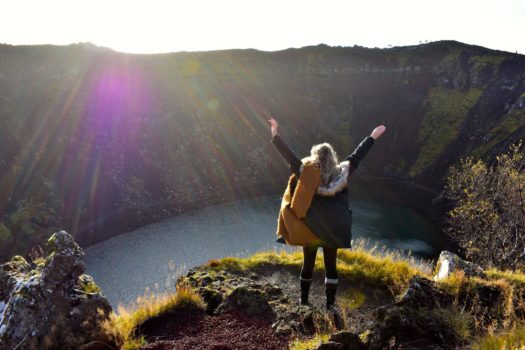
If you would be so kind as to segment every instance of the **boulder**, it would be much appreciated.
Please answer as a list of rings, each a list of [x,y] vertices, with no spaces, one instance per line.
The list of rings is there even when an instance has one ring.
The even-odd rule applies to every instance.
[[[453,296],[437,288],[433,281],[420,276],[412,277],[406,290],[396,303],[382,306],[374,311],[375,321],[371,324],[367,337],[368,349],[375,349],[394,348],[401,344],[410,344],[414,345],[413,349],[425,349],[429,346],[437,346],[444,349],[453,348],[462,342],[455,330],[448,321],[447,316],[450,316],[450,307],[454,300]]]
[[[67,232],[61,231],[52,235],[47,244],[51,253],[42,263],[27,263],[23,257],[17,256],[0,266],[0,285],[2,289],[0,305],[0,341],[5,348],[32,348],[80,349],[96,342],[112,343],[102,328],[103,321],[109,318],[111,307],[90,276],[84,274],[85,266],[81,260],[83,254],[82,250]]]
[[[434,282],[421,276],[415,276],[410,279],[409,284],[406,290],[402,295],[397,303],[398,306],[404,306],[422,308],[433,308],[446,307],[451,305],[453,300],[452,296],[437,288]]]
[[[337,342],[329,341],[330,342],[320,344],[314,349],[317,350],[343,350],[345,349],[343,344]]]
[[[308,335],[314,334],[316,330],[316,325],[328,326],[329,321],[317,309],[295,303],[291,303],[289,298],[278,285],[267,283],[261,283],[258,275],[254,272],[247,273],[226,271],[218,271],[207,266],[202,266],[191,269],[186,276],[180,277],[177,281],[177,286],[188,285],[195,289],[202,297],[206,304],[206,313],[211,315],[225,312],[229,310],[236,310],[255,317],[266,316],[272,320],[272,328],[278,335],[289,335],[293,333]]]
[[[394,305],[389,305],[378,308],[375,312],[376,320],[370,330],[368,337],[369,344],[368,349],[372,350],[390,348],[396,348],[401,344],[410,344],[414,345],[409,349],[424,349],[431,345],[435,348],[453,349],[457,347],[461,340],[457,338],[455,330],[441,317],[434,313],[432,309],[420,308],[416,308]]]
[[[343,345],[343,350],[360,350],[365,349],[365,346],[362,342],[358,335],[348,331],[339,331],[341,332],[334,333],[330,336],[329,341],[339,343]]]
[[[459,270],[464,272],[466,276],[470,277],[474,276],[479,277],[485,277],[485,273],[481,267],[471,262],[465,260],[461,258],[455,254],[448,251],[442,251],[439,256],[438,261],[436,265],[436,272],[433,278],[436,281],[440,280],[445,278],[455,271]]]
[[[275,318],[275,313],[268,303],[267,296],[263,290],[245,285],[234,288],[225,298],[225,299],[219,306],[216,311],[219,314],[228,310],[239,310],[249,316],[258,317],[265,315]]]

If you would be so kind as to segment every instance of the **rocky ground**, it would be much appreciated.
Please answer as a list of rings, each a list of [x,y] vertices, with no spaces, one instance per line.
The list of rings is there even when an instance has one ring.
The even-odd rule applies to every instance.
[[[148,328],[145,332],[148,336],[147,338],[151,343],[141,349],[148,350],[186,349],[205,350],[221,350],[238,349],[255,350],[286,349],[288,345],[288,337],[276,336],[271,327],[272,320],[268,318],[258,318],[250,317],[241,312],[230,311],[216,316],[201,314],[193,315],[186,319],[173,319],[165,323],[159,323]]]
[[[312,350],[455,349],[464,349],[475,336],[508,330],[513,322],[522,320],[525,313],[525,291],[522,274],[513,276],[508,272],[486,271],[446,251],[441,254],[436,269],[435,282],[422,272],[404,271],[409,275],[397,291],[391,290],[392,282],[371,279],[371,271],[359,270],[359,265],[367,264],[378,269],[384,268],[370,260],[344,260],[346,255],[342,256],[337,310],[326,311],[322,270],[316,270],[310,297],[311,305],[299,305],[299,265],[292,255],[260,255],[245,259],[228,258],[210,261],[205,265],[194,268],[177,280],[177,303],[169,304],[155,313],[145,314],[145,309],[136,309],[115,317],[108,302],[90,276],[84,274],[85,268],[81,260],[83,252],[70,235],[62,231],[54,234],[48,242],[48,256],[29,262],[19,255],[0,266],[0,349],[147,349],[225,350],[230,349],[291,349],[296,342],[310,339],[315,335],[325,335],[328,340],[299,348]],[[459,274],[450,276],[451,272],[459,270]],[[390,277],[376,272],[376,276]],[[363,282],[351,284],[350,280]]]
[[[357,335],[370,333],[370,328],[377,320],[377,310],[395,302],[391,292],[377,287],[362,285],[351,285],[343,279],[339,287],[338,312],[325,311],[324,276],[318,272],[314,277],[310,298],[311,306],[299,306],[299,270],[292,267],[283,267],[279,269],[267,265],[247,272],[216,270],[205,267],[194,268],[184,277],[178,280],[178,284],[188,284],[197,289],[208,305],[205,313],[192,312],[185,315],[157,321],[140,326],[140,331],[149,343],[144,349],[289,349],[292,339],[310,337],[317,333],[335,333],[335,337],[349,337],[354,340],[352,349],[367,348]],[[399,347],[397,348],[427,349],[449,348],[432,345],[432,340],[424,336],[419,339],[409,340],[417,347]],[[396,339],[391,337],[390,344],[395,345]]]
[[[247,269],[241,269],[213,262],[207,265],[195,268],[177,281],[179,286],[190,286],[199,293],[207,305],[206,310],[189,317],[176,317],[142,325],[136,330],[150,343],[142,349],[293,349],[293,341],[310,339],[316,334],[327,334],[330,341],[305,347],[312,350],[335,349],[419,349],[464,349],[472,338],[465,331],[468,326],[472,332],[488,332],[502,327],[519,307],[509,302],[507,291],[497,285],[483,282],[472,288],[452,293],[442,286],[425,277],[416,275],[411,278],[406,289],[399,295],[383,287],[364,283],[358,285],[349,283],[344,277],[340,279],[337,310],[325,311],[324,278],[321,271],[316,271],[310,296],[311,306],[299,306],[299,271],[298,266],[266,263]],[[482,270],[445,251],[441,256],[439,278],[458,268],[467,276],[482,276]],[[478,320],[475,331],[472,320]]]

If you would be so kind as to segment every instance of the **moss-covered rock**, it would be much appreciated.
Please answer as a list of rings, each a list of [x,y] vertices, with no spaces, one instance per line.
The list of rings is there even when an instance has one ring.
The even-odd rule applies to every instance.
[[[91,277],[83,274],[85,267],[80,258],[83,253],[71,236],[64,231],[55,233],[50,240],[52,254],[48,256],[43,264],[29,264],[22,256],[17,256],[0,266],[0,282],[2,313],[0,320],[0,339],[4,348],[13,348],[21,346],[28,349],[37,348],[78,349],[92,341],[101,341],[111,345],[111,340],[103,326],[103,322],[108,320],[111,307]]]

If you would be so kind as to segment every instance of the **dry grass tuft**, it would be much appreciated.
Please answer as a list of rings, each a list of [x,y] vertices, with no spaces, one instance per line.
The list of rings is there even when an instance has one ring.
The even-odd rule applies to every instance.
[[[205,306],[203,301],[200,296],[187,286],[180,286],[175,294],[164,294],[156,295],[152,293],[138,297],[135,303],[126,307],[119,304],[117,313],[112,313],[109,320],[105,322],[104,326],[108,334],[112,334],[120,345],[122,344],[121,348],[127,350],[133,350],[145,345],[145,341],[143,337],[137,337],[135,333],[136,327],[148,319],[166,313],[187,308],[198,308],[204,310]]]
[[[506,350],[525,349],[525,323],[518,324],[510,331],[498,334],[489,334],[477,339],[473,344],[471,348],[473,350]]]

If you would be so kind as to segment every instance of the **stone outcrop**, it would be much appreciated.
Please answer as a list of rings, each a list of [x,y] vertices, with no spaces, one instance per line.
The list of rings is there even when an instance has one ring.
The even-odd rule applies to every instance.
[[[365,346],[358,335],[348,331],[341,331],[332,334],[329,339],[330,342],[337,344],[341,344],[343,350],[361,350],[365,349]]]
[[[216,271],[207,267],[198,267],[190,270],[188,274],[178,279],[177,285],[185,284],[195,288],[207,304],[207,314],[218,314],[232,310],[239,310],[253,317],[269,317],[273,322],[272,327],[277,334],[288,335],[292,333],[311,334],[315,333],[315,324],[321,322],[326,322],[320,310],[300,305],[289,298],[279,286],[269,283],[259,283],[257,274],[236,273],[229,271]]]
[[[81,260],[83,251],[66,231],[60,231],[52,235],[48,242],[49,257],[29,263],[21,256],[16,256],[0,266],[0,340],[3,348],[10,349],[17,347],[21,349],[75,349],[88,348],[97,342],[110,343],[102,328],[102,322],[108,318],[111,308],[108,302],[90,276],[84,274],[86,268]]]
[[[400,298],[400,299],[397,303],[398,306],[405,306],[415,308],[442,308],[450,306],[454,300],[451,295],[437,288],[435,283],[428,279],[419,276],[415,276],[410,280],[407,288]]]
[[[466,277],[485,277],[485,274],[483,270],[480,266],[473,263],[465,260],[461,258],[457,255],[448,251],[442,251],[439,256],[438,261],[436,265],[436,272],[433,278],[437,281],[445,278],[451,274],[456,271],[463,271]]]
[[[453,286],[417,275],[411,278],[404,292],[395,298],[384,298],[374,304],[353,309],[346,309],[342,301],[337,308],[327,311],[314,305],[308,306],[298,305],[297,291],[284,284],[297,280],[294,276],[299,271],[293,270],[289,275],[282,266],[270,265],[247,271],[235,266],[229,267],[213,263],[192,269],[187,275],[178,279],[177,286],[191,286],[201,295],[207,305],[208,315],[223,316],[230,312],[243,313],[253,319],[269,319],[274,334],[280,336],[307,338],[316,333],[338,330],[330,336],[329,341],[316,345],[315,350],[335,349],[340,350],[419,349],[454,349],[465,346],[474,332],[483,333],[490,329],[504,329],[512,317],[508,292],[504,283],[479,278],[454,280]],[[367,292],[374,295],[373,286],[367,286]],[[472,263],[462,262],[462,266],[473,267]],[[343,291],[339,296],[340,300],[345,298]],[[337,319],[342,321],[338,328]]]

